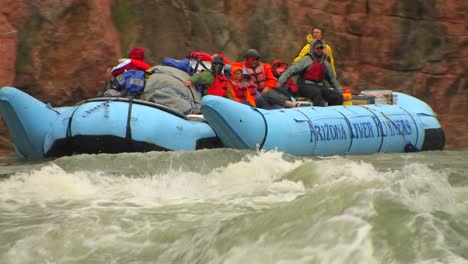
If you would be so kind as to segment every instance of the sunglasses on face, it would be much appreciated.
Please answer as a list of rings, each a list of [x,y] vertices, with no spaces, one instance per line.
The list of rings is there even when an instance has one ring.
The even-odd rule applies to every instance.
[[[223,64],[219,63],[212,63],[212,65],[214,65],[225,66]]]
[[[315,49],[318,49],[323,50],[325,48],[322,46],[320,47],[315,47]]]

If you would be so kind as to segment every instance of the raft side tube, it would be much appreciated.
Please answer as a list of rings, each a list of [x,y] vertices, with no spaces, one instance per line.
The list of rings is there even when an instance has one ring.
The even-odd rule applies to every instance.
[[[269,150],[275,149],[292,154],[300,156],[309,156],[314,155],[325,156],[334,155],[337,153],[347,153],[351,143],[349,133],[348,125],[342,115],[331,108],[315,107],[299,107],[301,108],[270,110],[266,110],[265,116],[267,120],[268,130],[267,138],[264,145],[264,149]]]
[[[59,115],[59,111],[54,110],[51,106],[42,102],[14,87],[4,87],[0,89],[0,111],[6,123],[18,157],[30,160],[39,160],[44,158],[42,147],[45,135]]]
[[[382,145],[378,152],[404,152],[406,144],[410,144],[420,148],[422,145],[424,133],[424,129],[419,122],[415,120],[414,116],[406,111],[402,108],[394,105],[380,104],[375,105],[360,106],[372,113],[372,119],[375,124],[375,130],[378,136],[382,138]]]
[[[414,97],[410,96],[406,94],[394,92],[398,97],[398,102],[397,104],[407,111],[413,116],[416,121],[420,123],[424,131],[422,138],[422,144],[418,147],[422,150],[443,150],[445,145],[445,134],[443,129],[440,123],[437,118],[436,114],[428,104]]]
[[[267,130],[264,116],[264,110],[254,108],[222,97],[207,95],[202,98],[202,105],[201,110],[205,118],[210,126],[215,132],[225,146],[238,149],[250,149],[254,150],[263,145],[264,140]]]
[[[396,105],[397,105],[409,112],[416,114],[424,114],[432,116],[436,116],[436,115],[432,109],[428,104],[421,100],[413,96],[408,95],[403,93],[395,92],[392,93],[397,95],[398,100]]]
[[[425,151],[432,150],[442,150],[444,149],[445,141],[445,134],[443,129],[441,128],[433,128],[429,129],[425,129],[424,140],[421,150]]]
[[[78,105],[58,118],[47,136],[43,151],[49,155],[60,155],[58,150],[51,150],[60,148],[55,145],[59,144],[65,148],[64,153],[107,153],[132,152],[144,152],[152,150],[164,151],[169,150],[194,150],[204,148],[213,148],[221,146],[214,132],[206,122],[189,120],[184,116],[165,111],[151,105],[138,103],[131,105],[126,101],[116,100],[108,101],[90,100]],[[67,140],[75,142],[69,146],[63,143]],[[78,146],[80,144],[87,145],[87,147]],[[112,146],[116,144],[122,146]]]

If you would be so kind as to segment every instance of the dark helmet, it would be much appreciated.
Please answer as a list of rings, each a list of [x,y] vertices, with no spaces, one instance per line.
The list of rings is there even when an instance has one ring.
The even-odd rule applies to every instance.
[[[324,47],[324,42],[321,40],[317,39],[313,39],[310,44],[311,48],[315,48],[316,46],[323,47]]]
[[[245,55],[246,59],[248,57],[253,57],[257,59],[261,58],[260,57],[260,55],[258,51],[254,49],[251,49],[247,50],[247,51]]]
[[[218,64],[223,65],[225,64],[223,58],[217,56],[213,58],[211,63],[214,64]]]

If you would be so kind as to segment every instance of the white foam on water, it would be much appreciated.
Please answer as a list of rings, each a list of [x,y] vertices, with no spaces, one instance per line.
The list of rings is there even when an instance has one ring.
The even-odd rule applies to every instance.
[[[44,222],[20,229],[9,229],[10,233],[23,232],[24,236],[10,244],[4,256],[13,263],[32,263],[35,258],[51,262],[88,262],[98,255],[107,262],[120,262],[127,256],[155,256],[163,262],[192,259],[208,263],[378,263],[382,258],[374,247],[375,229],[369,219],[376,215],[375,197],[383,197],[401,205],[415,216],[402,224],[402,228],[415,235],[412,249],[420,252],[415,263],[464,263],[447,242],[449,223],[444,226],[433,214],[440,211],[452,215],[467,215],[466,188],[451,186],[443,170],[432,169],[427,165],[414,162],[390,169],[378,169],[368,162],[354,161],[339,156],[320,160],[286,161],[280,152],[261,152],[204,174],[174,168],[163,174],[150,174],[145,177],[116,176],[105,172],[67,172],[53,164],[28,173],[18,174],[3,180],[0,185],[0,210],[12,211],[38,205],[55,214],[65,213],[65,220]],[[276,212],[293,215],[290,219],[301,219],[304,207],[315,201],[311,199],[301,204],[299,197],[320,199],[311,207],[322,212],[308,209],[307,213],[318,214],[303,219],[316,220],[294,226],[288,221],[274,223],[275,230],[262,229],[266,216],[279,217]],[[284,175],[308,165],[314,170],[301,178],[311,177],[312,185],[305,185],[299,180],[292,180]],[[67,210],[54,212],[56,203],[80,204]],[[339,204],[333,210],[329,208],[335,200]],[[258,236],[249,234],[260,228]],[[281,205],[269,211],[276,203]],[[377,245],[386,246],[383,241]],[[435,251],[437,258],[432,258]],[[250,230],[248,224],[254,225]]]
[[[317,171],[318,171],[317,175],[319,183],[334,184],[342,182],[363,184],[376,181],[380,181],[382,176],[378,171],[372,164],[360,161],[355,161],[346,159],[342,157],[331,157],[317,162]]]
[[[183,236],[173,241],[169,238],[194,226],[198,229],[197,234],[202,234],[223,219],[229,219],[244,213],[245,207],[262,208],[281,202],[293,200],[306,191],[302,183],[283,179],[284,174],[300,166],[301,162],[286,161],[280,152],[262,152],[245,157],[242,161],[232,163],[223,168],[215,169],[205,175],[195,172],[172,169],[165,173],[139,177],[118,176],[104,172],[92,172],[86,171],[68,172],[56,165],[50,164],[27,173],[19,173],[3,180],[0,185],[0,212],[7,213],[10,219],[31,219],[27,223],[15,225],[4,225],[0,223],[0,233],[5,234],[20,234],[15,238],[9,238],[13,243],[0,248],[7,262],[18,260],[18,263],[27,263],[37,259],[61,262],[93,259],[94,254],[99,254],[107,261],[112,258],[112,254],[118,253],[117,259],[122,258],[122,254],[147,254],[154,255],[155,250],[166,251],[168,245],[156,243],[166,231],[171,247],[177,247],[179,242],[184,248],[187,242],[187,237]],[[60,241],[60,245],[53,241]]]
[[[266,152],[246,157],[240,162],[232,163],[225,167],[216,169],[205,175],[195,172],[173,169],[163,174],[149,175],[145,177],[133,177],[108,175],[104,172],[91,172],[87,171],[67,172],[53,164],[31,172],[14,175],[4,180],[0,186],[0,201],[13,201],[17,204],[25,204],[34,203],[41,204],[52,201],[85,201],[99,203],[108,201],[113,202],[132,203],[138,206],[158,206],[174,204],[206,202],[206,201],[221,202],[235,201],[241,197],[265,203],[293,199],[304,192],[303,183],[284,180],[280,180],[284,174],[301,165],[301,161],[293,162],[285,161],[280,152]]]
[[[447,212],[448,213],[454,213],[456,209],[456,197],[454,191],[456,188],[452,187],[448,181],[448,177],[444,172],[431,170],[427,165],[416,163],[412,163],[403,166],[401,170],[389,175],[392,179],[390,191],[397,195],[400,201],[404,202],[409,207],[413,210],[420,212],[430,212],[438,210]]]
[[[310,233],[312,241],[317,243],[310,248],[312,255],[322,263],[353,263],[364,262],[371,263],[376,262],[373,256],[373,247],[371,235],[371,226],[368,222],[361,218],[346,213],[344,214],[335,216],[313,226]]]
[[[448,175],[444,168],[438,169],[431,168],[429,165],[417,162],[404,163],[401,167],[391,169],[377,170],[372,164],[347,160],[338,157],[327,159],[318,163],[317,170],[322,171],[316,180],[313,191],[326,190],[330,193],[339,191],[343,188],[350,189],[357,187],[356,194],[352,196],[353,204],[347,207],[344,212],[353,216],[368,219],[377,213],[374,202],[377,197],[391,201],[407,211],[411,218],[402,218],[407,221],[401,223],[401,228],[404,233],[415,234],[411,239],[412,248],[408,249],[415,252],[416,258],[415,263],[437,263],[441,259],[445,264],[450,258],[450,263],[459,263],[464,259],[455,253],[452,245],[447,240],[460,241],[459,248],[467,248],[466,237],[453,229],[451,224],[438,215],[442,212],[453,217],[468,216],[468,209],[466,200],[468,188],[464,187],[452,186],[448,179]],[[428,257],[435,254],[439,256],[438,260],[433,259],[428,262]],[[344,247],[352,251],[353,246],[350,244]],[[330,263],[331,258],[323,263]],[[348,263],[339,261],[336,263]],[[459,255],[460,249],[457,249]]]
[[[245,239],[234,247],[230,248],[226,254],[219,256],[213,255],[213,259],[208,263],[377,263],[373,256],[372,241],[369,235],[371,228],[365,221],[350,215],[342,215],[328,219],[319,223],[310,223],[309,229],[304,231],[293,239],[286,234],[279,237],[271,237],[270,233],[259,236],[256,240],[251,240]]]
[[[88,199],[94,197],[99,192],[99,188],[95,184],[86,172],[68,173],[64,171],[56,165],[49,165],[37,170],[26,173],[21,173],[14,175],[9,178],[2,181],[0,185],[0,201],[11,201],[17,203],[36,203],[41,204],[48,201],[61,200],[73,200]]]
[[[428,165],[416,162],[404,164],[399,168],[380,170],[376,169],[372,164],[360,161],[360,162],[349,160],[340,157],[336,157],[318,162],[316,170],[321,172],[316,174],[315,185],[316,188],[334,188],[337,186],[348,186],[346,187],[358,186],[365,187],[366,191],[374,193],[380,193],[385,192],[415,211],[420,212],[424,212],[443,211],[451,214],[456,213],[460,210],[460,207],[465,208],[467,193],[467,188],[463,187],[455,187],[450,184],[448,180],[448,175],[442,170],[437,170],[431,169]]]

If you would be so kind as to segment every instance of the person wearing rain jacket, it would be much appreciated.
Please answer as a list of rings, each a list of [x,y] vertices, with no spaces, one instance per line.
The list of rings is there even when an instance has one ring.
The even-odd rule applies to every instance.
[[[129,53],[127,58],[118,59],[119,64],[112,68],[108,68],[107,71],[108,78],[105,84],[103,91],[100,92],[99,96],[117,96],[128,95],[130,94],[138,98],[143,91],[145,87],[146,70],[150,69],[150,65],[144,61],[145,51],[142,47],[134,47]]]
[[[311,99],[314,106],[324,106],[325,104],[324,99],[330,105],[343,105],[342,87],[337,81],[330,64],[325,58],[324,49],[325,47],[323,41],[314,39],[310,42],[311,51],[299,61],[288,68],[278,79],[278,85],[280,86],[285,84],[290,77],[297,74],[301,74],[301,80],[299,87],[299,95]],[[333,88],[328,88],[324,86],[323,81],[327,81]]]
[[[190,79],[185,81],[184,85],[190,88],[193,84],[196,89],[201,92],[202,96],[207,95],[215,95],[224,97],[228,97],[228,81],[227,77],[223,73],[224,65],[225,65],[224,61],[221,57],[215,56],[212,61],[210,70],[206,70],[200,73],[194,74]]]
[[[300,60],[310,52],[310,42],[315,39],[321,40],[324,44],[325,48],[324,52],[328,61],[330,64],[334,74],[335,74],[336,77],[336,72],[334,59],[331,46],[324,40],[324,34],[323,36],[324,30],[321,28],[317,27],[313,27],[312,29],[312,33],[309,33],[306,38],[307,40],[307,44],[303,47],[299,53],[293,61],[293,64],[298,62]]]

